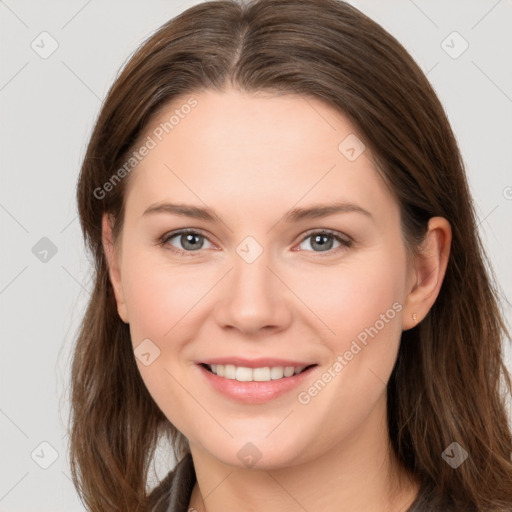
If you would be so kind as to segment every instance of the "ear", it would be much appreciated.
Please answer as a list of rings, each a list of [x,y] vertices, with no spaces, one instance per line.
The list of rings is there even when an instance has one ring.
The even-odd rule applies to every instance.
[[[121,279],[121,275],[119,265],[119,258],[114,246],[112,233],[113,219],[109,214],[104,213],[102,219],[102,244],[107,261],[109,270],[109,275],[116,299],[118,314],[125,323],[129,323],[127,310],[125,302]]]
[[[406,298],[402,323],[402,329],[407,330],[415,326],[425,317],[437,298],[445,275],[450,253],[452,235],[450,223],[444,218],[440,217],[434,217],[429,220],[426,236],[412,265],[408,288],[409,292]],[[416,314],[416,320],[412,317]]]

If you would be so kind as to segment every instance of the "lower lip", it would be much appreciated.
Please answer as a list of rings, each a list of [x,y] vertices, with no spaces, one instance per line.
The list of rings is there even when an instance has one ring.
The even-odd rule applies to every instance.
[[[261,382],[252,381],[250,382],[243,382],[232,379],[221,377],[209,371],[201,365],[198,366],[201,372],[205,377],[211,386],[217,391],[231,399],[245,403],[258,404],[265,403],[274,399],[296,388],[307,379],[310,374],[316,367],[312,367],[298,374],[292,376],[274,380]]]

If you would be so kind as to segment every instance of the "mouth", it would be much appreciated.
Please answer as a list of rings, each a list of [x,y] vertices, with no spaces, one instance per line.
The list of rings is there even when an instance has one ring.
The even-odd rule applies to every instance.
[[[245,364],[245,366],[232,364],[221,364],[220,362],[196,363],[200,373],[200,382],[202,378],[205,385],[223,397],[239,403],[248,404],[263,404],[280,397],[289,397],[289,393],[309,380],[313,378],[313,374],[317,372],[318,364],[310,364],[287,361],[290,365],[277,365],[278,361],[244,361],[238,360],[239,364]]]
[[[289,378],[302,373],[318,365],[312,364],[305,366],[274,366],[250,367],[238,366],[231,364],[212,364],[200,363],[201,366],[211,373],[225,379],[234,380],[241,382],[267,382]]]

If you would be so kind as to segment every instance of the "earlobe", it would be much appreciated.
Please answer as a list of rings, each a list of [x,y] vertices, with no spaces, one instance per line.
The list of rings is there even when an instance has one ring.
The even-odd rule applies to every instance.
[[[109,276],[111,284],[113,288],[119,315],[124,322],[128,324],[128,317],[122,285],[118,259],[113,242],[112,230],[113,220],[109,214],[104,213],[102,219],[102,243],[109,270]]]
[[[429,220],[427,233],[413,264],[410,290],[406,298],[401,330],[407,330],[416,326],[427,314],[437,298],[440,291],[448,263],[452,236],[450,223],[444,218],[440,217],[434,217]]]

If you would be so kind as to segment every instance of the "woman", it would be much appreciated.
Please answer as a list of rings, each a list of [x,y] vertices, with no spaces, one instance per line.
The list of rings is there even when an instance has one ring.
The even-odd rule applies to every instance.
[[[71,458],[74,481],[88,510],[217,511],[221,510],[493,511],[512,510],[511,434],[505,411],[505,394],[512,386],[501,356],[501,341],[507,334],[487,270],[460,154],[442,106],[420,69],[394,38],[352,6],[336,0],[259,0],[244,5],[230,0],[196,5],[164,25],[132,57],[108,94],[91,138],[80,174],[77,193],[82,230],[96,261],[95,287],[78,338],[73,362]],[[180,464],[150,493],[146,478],[158,440],[170,442]]]

